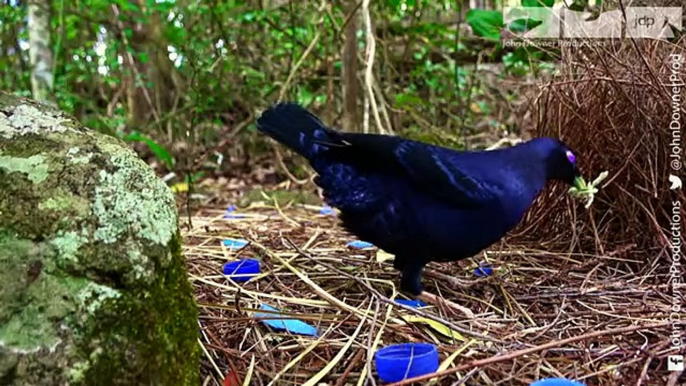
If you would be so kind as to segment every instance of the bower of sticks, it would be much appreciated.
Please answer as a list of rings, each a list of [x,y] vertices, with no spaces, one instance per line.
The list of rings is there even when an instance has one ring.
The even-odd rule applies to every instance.
[[[685,81],[686,42],[626,41],[620,43],[562,48],[563,66],[559,74],[539,86],[529,97],[537,123],[529,132],[530,136],[557,136],[574,149],[586,181],[608,171],[590,208],[566,195],[566,186],[549,186],[519,226],[503,241],[473,258],[456,263],[430,263],[423,278],[428,290],[474,311],[472,318],[435,305],[417,308],[396,306],[390,300],[404,298],[397,290],[397,275],[389,255],[375,248],[355,249],[346,245],[354,238],[339,227],[335,213],[322,212],[322,206],[282,203],[266,198],[229,213],[216,202],[193,212],[190,220],[182,217],[185,242],[184,250],[200,310],[199,324],[203,354],[202,378],[205,385],[383,385],[375,373],[373,354],[381,346],[403,342],[429,342],[438,345],[441,364],[437,373],[425,379],[395,383],[431,385],[525,385],[545,377],[567,377],[592,385],[684,385],[686,376],[667,371],[667,356],[678,353],[673,343],[674,328],[684,334],[684,321],[670,321],[673,305],[683,302],[683,294],[672,288],[670,218],[674,217],[673,201],[685,202],[683,190],[669,190],[671,142],[678,140],[669,129],[676,105],[683,126],[685,113],[683,99],[674,105],[671,84]],[[275,318],[295,318],[317,328],[317,336],[302,335],[271,329],[253,316],[263,304],[281,311]],[[222,274],[222,265],[239,257],[259,258],[262,273],[244,284],[232,281]],[[246,239],[250,244],[237,250],[224,246],[225,239]],[[494,268],[489,276],[475,276],[474,269],[484,262]],[[675,83],[670,56],[683,60]],[[684,209],[675,209],[683,220]]]

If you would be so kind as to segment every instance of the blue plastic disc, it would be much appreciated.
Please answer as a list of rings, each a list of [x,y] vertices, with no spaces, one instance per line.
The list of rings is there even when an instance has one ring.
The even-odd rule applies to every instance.
[[[563,378],[549,378],[545,379],[542,379],[535,382],[529,386],[585,386],[584,384],[576,381],[570,380]]]
[[[233,280],[237,282],[243,282],[247,281],[256,275],[260,273],[260,264],[258,260],[254,259],[241,259],[236,261],[230,262],[223,266],[223,273],[228,276]]]
[[[436,372],[439,366],[439,358],[436,346],[428,343],[404,343],[387,346],[377,351],[375,355],[376,370],[380,379],[385,382],[397,382],[402,380]]]

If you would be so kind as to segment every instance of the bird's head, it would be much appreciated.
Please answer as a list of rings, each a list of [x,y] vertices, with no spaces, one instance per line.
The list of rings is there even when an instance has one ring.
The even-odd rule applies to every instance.
[[[568,146],[559,140],[551,138],[542,138],[541,140],[544,144],[545,151],[546,175],[547,179],[561,181],[580,189],[583,178],[577,165],[577,157],[574,151]]]

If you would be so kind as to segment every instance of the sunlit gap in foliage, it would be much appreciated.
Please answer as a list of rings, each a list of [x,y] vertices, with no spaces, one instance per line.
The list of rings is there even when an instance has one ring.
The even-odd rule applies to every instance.
[[[94,51],[98,57],[98,73],[104,76],[109,74],[110,70],[109,66],[106,65],[107,37],[107,30],[104,26],[100,26],[93,48]],[[178,53],[176,47],[169,45],[167,48],[169,59],[173,62],[175,67],[178,68],[182,65],[184,59],[183,55]],[[177,15],[180,17],[175,20],[175,25],[182,27],[183,25],[180,19],[182,15]],[[122,55],[117,55],[117,61],[119,65],[123,64],[124,60]],[[217,48],[221,48],[223,46],[223,42],[221,39],[217,44]],[[24,51],[28,49],[28,42],[25,42],[26,48],[24,48],[20,40],[20,45]],[[80,60],[79,55],[73,55],[72,59],[76,61]],[[170,11],[170,20],[174,19],[174,13]],[[85,58],[89,62],[93,61],[90,55]],[[224,53],[225,49],[221,51]]]

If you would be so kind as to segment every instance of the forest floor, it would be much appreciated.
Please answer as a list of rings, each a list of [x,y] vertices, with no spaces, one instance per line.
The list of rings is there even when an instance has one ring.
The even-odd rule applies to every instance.
[[[670,303],[664,289],[643,277],[627,275],[617,268],[617,257],[546,253],[531,246],[499,244],[471,259],[455,263],[430,263],[423,277],[428,291],[469,308],[475,315],[469,318],[451,308],[431,305],[417,309],[392,305],[389,300],[406,298],[397,292],[398,275],[392,266],[392,256],[375,248],[356,249],[346,245],[355,239],[340,227],[335,213],[324,213],[316,195],[278,186],[279,195],[252,194],[253,198],[233,210],[240,196],[205,197],[189,218],[182,209],[181,225],[185,241],[184,250],[200,310],[203,385],[355,385],[380,383],[375,372],[373,354],[379,347],[402,342],[429,342],[437,345],[444,375],[435,381],[417,384],[525,385],[544,377],[568,377],[593,385],[661,385],[678,380],[669,378],[664,360],[670,328],[668,322]],[[254,314],[265,303],[316,328],[317,336],[299,335],[265,326]],[[222,265],[242,257],[259,259],[262,273],[246,282],[235,282],[222,274]],[[237,250],[223,244],[229,239],[249,241],[248,245]],[[484,262],[494,269],[490,275],[477,275],[475,269]],[[224,181],[220,191],[237,191],[236,181]]]

